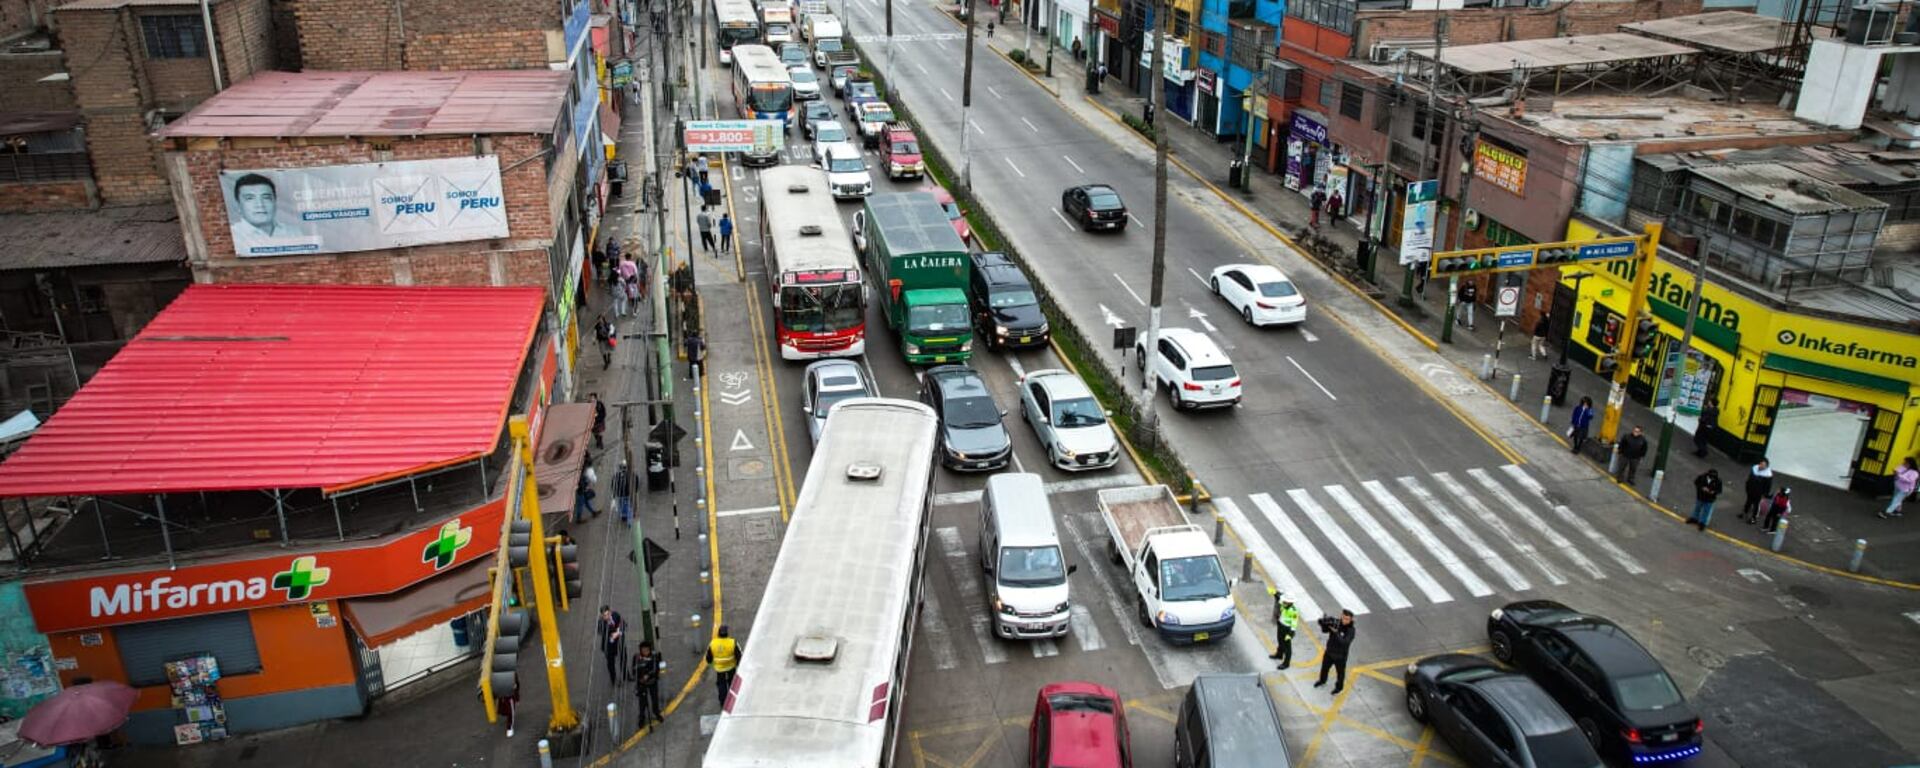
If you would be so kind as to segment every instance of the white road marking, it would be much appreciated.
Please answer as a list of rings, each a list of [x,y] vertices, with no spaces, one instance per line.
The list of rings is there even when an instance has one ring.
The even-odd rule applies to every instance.
[[[958,665],[958,654],[951,637],[951,632],[946,623],[937,595],[937,589],[923,589],[924,603],[922,614],[922,632],[927,641],[930,653],[933,657],[935,669],[944,670],[955,669]]]
[[[975,562],[966,552],[957,528],[943,527],[936,530],[950,575],[962,600],[961,610],[966,616],[981,650],[984,661],[988,664],[1004,663],[1007,659],[1005,650],[993,634]]]
[[[1347,514],[1386,554],[1389,561],[1397,564],[1404,575],[1411,580],[1430,602],[1439,603],[1451,601],[1451,596],[1440,584],[1343,485],[1327,485],[1322,488]]]
[[[1005,97],[996,89],[989,85],[987,88],[993,95],[995,98],[999,98],[1003,99]]]
[[[1017,167],[1010,158],[1003,157],[1003,161],[1022,178],[1027,178],[1026,174]]]
[[[1331,399],[1336,401],[1339,399],[1335,395],[1322,384],[1310,373],[1289,355],[1285,358],[1312,383]]]
[[[1189,318],[1199,323],[1209,332],[1216,332],[1219,330],[1206,319],[1206,314],[1189,304],[1188,309]]]
[[[1088,652],[1102,650],[1105,646],[1103,638],[1091,613],[1083,604],[1075,602],[1070,607],[1070,618],[1071,632],[1075,637],[1081,649]]]
[[[1104,322],[1108,325],[1115,328],[1124,327],[1125,324],[1123,319],[1104,304],[1098,305],[1102,313]]]
[[[1070,220],[1068,220],[1060,210],[1056,208],[1050,208],[1070,231],[1076,229]]]
[[[1276,583],[1269,584],[1283,595],[1291,596],[1296,606],[1305,616],[1316,617],[1324,615],[1301,584],[1233,500],[1226,498],[1215,498],[1212,502],[1236,533],[1246,552],[1253,556],[1267,576]]]
[[[1287,544],[1307,567],[1314,577],[1333,597],[1338,607],[1359,614],[1368,613],[1368,607],[1347,584],[1337,571],[1321,554],[1318,548],[1267,493],[1258,493],[1248,497],[1268,522],[1279,532],[1281,540]]]
[[[1587,521],[1581,518],[1565,505],[1553,503],[1543,486],[1518,466],[1509,464],[1501,467],[1502,471],[1524,487],[1535,497],[1548,506],[1555,516],[1566,526],[1572,528],[1599,547],[1611,558],[1632,574],[1643,574],[1647,571],[1637,560],[1622,549],[1611,539],[1602,534]]]
[[[1752,583],[1757,584],[1762,584],[1769,583],[1773,580],[1766,573],[1757,569],[1743,568],[1735,571],[1740,575]],[[1920,622],[1920,612],[1906,614],[1911,618],[1915,618],[1916,622]]]
[[[1298,326],[1300,335],[1309,343],[1316,342],[1320,339],[1303,325]]]
[[[1128,472],[1053,482],[1045,484],[1045,492],[1050,495],[1131,485],[1137,485],[1143,482],[1142,478],[1135,473]],[[935,506],[947,506],[972,503],[977,503],[984,493],[981,489],[947,492],[934,495],[933,502]]]
[[[987,133],[980,127],[976,121],[969,119],[968,123],[974,130],[982,135]]]
[[[1494,514],[1448,472],[1436,472],[1431,475],[1446,491],[1484,525],[1493,530],[1498,538],[1506,541],[1516,550],[1526,555],[1543,573],[1554,586],[1565,585],[1567,580],[1544,556],[1532,543],[1520,536],[1498,516]]]
[[[1287,493],[1294,503],[1333,545],[1333,549],[1345,558],[1392,610],[1410,607],[1411,603],[1386,574],[1378,566],[1366,552],[1360,548],[1305,489],[1291,489]]]
[[[1381,508],[1385,509],[1416,541],[1475,596],[1482,597],[1492,594],[1492,588],[1481,579],[1435,534],[1395,497],[1383,483],[1375,480],[1364,481],[1362,485]]]
[[[1025,370],[1018,358],[1017,355],[1009,354],[1006,359],[1010,367],[1016,375],[1016,378],[1024,378],[1026,374]]]
[[[918,61],[914,61],[914,66],[918,69],[925,75],[930,74],[926,68]]]
[[[1028,126],[1032,132],[1038,133],[1039,132],[1038,128],[1025,117],[1021,117],[1022,122]]]
[[[1490,492],[1501,503],[1506,505],[1531,527],[1535,529],[1552,547],[1559,550],[1581,570],[1594,579],[1604,578],[1606,573],[1574,546],[1572,542],[1515,497],[1485,469],[1475,468],[1467,471],[1479,484]]]
[[[1016,472],[1024,473],[1026,472],[1023,463],[1020,459],[1017,451],[1013,451],[1010,456]]]
[[[730,451],[749,451],[754,450],[754,447],[744,433],[744,429],[737,429],[729,448]]]
[[[1190,267],[1186,270],[1195,277],[1200,283],[1211,291],[1211,285],[1208,280],[1195,270]]]
[[[1913,611],[1911,612],[1907,612],[1903,614],[1905,617],[1919,625],[1920,623],[1920,611]]]
[[[1397,480],[1424,508],[1450,530],[1477,555],[1485,566],[1492,569],[1514,591],[1524,591],[1531,588],[1530,582],[1508,563],[1503,555],[1497,553],[1471,528],[1425,488],[1414,477],[1404,476]]]
[[[1062,158],[1070,165],[1076,169],[1080,174],[1085,174],[1085,170],[1079,166],[1070,156],[1062,155]]]
[[[1036,658],[1043,658],[1059,655],[1059,648],[1057,642],[1050,638],[1033,640],[1031,643],[1033,656]]]
[[[956,101],[955,97],[946,88],[942,87],[939,90],[944,94],[949,101]]]
[[[1127,284],[1125,280],[1120,277],[1117,273],[1110,273],[1122,286],[1137,303],[1141,306],[1146,306],[1146,302]]]
[[[1082,516],[1070,515],[1061,515],[1082,563],[1087,563],[1093,571],[1089,577],[1097,584],[1109,603],[1109,611],[1117,620],[1128,640],[1129,644],[1137,646],[1141,645],[1138,627],[1134,619],[1134,609],[1130,603],[1121,599],[1118,591],[1101,572],[1109,570],[1101,565],[1105,558],[1104,553],[1097,557],[1095,553],[1103,549],[1086,535],[1085,525],[1081,524]],[[1100,535],[1107,536],[1103,529]]]
[[[765,513],[779,511],[779,506],[764,506],[760,507],[721,511],[715,513],[717,517],[727,517],[740,516]]]
[[[1136,216],[1129,212],[1128,216],[1133,222],[1135,226],[1141,227],[1145,226],[1143,222]]]

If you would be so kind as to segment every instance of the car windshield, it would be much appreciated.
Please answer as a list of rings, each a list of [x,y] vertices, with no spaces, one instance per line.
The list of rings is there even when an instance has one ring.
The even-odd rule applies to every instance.
[[[1569,768],[1600,768],[1603,764],[1597,758],[1592,748],[1578,730],[1572,728],[1551,734],[1526,737],[1527,751],[1532,755],[1535,765],[1548,766],[1565,766]]]
[[[1297,291],[1292,283],[1287,281],[1260,283],[1258,287],[1262,297],[1274,298],[1289,297],[1297,295]]]
[[[1092,208],[1100,210],[1111,210],[1123,207],[1122,201],[1118,195],[1110,192],[1095,192],[1090,194],[1090,203]]]
[[[849,66],[844,66],[834,69],[833,77],[843,82],[850,78],[855,70],[855,67]]]
[[[968,321],[966,308],[962,305],[949,304],[910,307],[908,312],[907,325],[909,331],[920,333],[958,332],[967,328]]]
[[[843,50],[842,44],[840,40],[833,38],[829,38],[816,41],[816,50],[822,52],[833,52]]]
[[[1068,694],[1056,694],[1048,697],[1048,704],[1055,713],[1076,712],[1086,712],[1112,715],[1115,711],[1114,702],[1106,697],[1081,693],[1072,693]]]
[[[947,213],[949,220],[958,220],[963,217],[963,213],[956,203],[950,202],[943,205],[943,208]]]
[[[1613,681],[1614,692],[1621,709],[1632,711],[1657,711],[1682,703],[1681,696],[1671,679],[1662,670],[1639,675],[1623,677]]]
[[[817,76],[810,70],[802,68],[796,68],[790,71],[792,81],[795,83],[817,83]]]
[[[1053,421],[1055,426],[1067,428],[1100,426],[1106,422],[1105,412],[1091,396],[1057,401],[1054,408]]]
[[[828,170],[834,173],[851,173],[864,172],[866,168],[863,158],[857,154],[843,154],[835,153],[829,155]]]
[[[1037,547],[1006,547],[1002,549],[997,574],[1000,585],[1017,587],[1047,587],[1065,584],[1067,578],[1060,549],[1056,546]]]
[[[908,140],[894,142],[892,151],[896,153],[905,154],[919,154],[920,150],[916,142]]]
[[[790,29],[788,25],[775,23],[766,25],[766,32],[769,37],[782,36],[790,36]]]
[[[995,292],[990,295],[990,306],[994,308],[1004,308],[1029,306],[1037,303],[1037,298],[1032,291],[1023,289],[1007,290]]]
[[[1232,365],[1219,365],[1217,366],[1201,366],[1193,369],[1192,376],[1196,381],[1220,381],[1235,378],[1236,372]]]
[[[834,142],[844,141],[848,138],[844,128],[837,123],[822,123],[816,127],[816,134],[817,140],[824,144]]]
[[[864,391],[859,389],[846,389],[842,390],[834,390],[822,391],[817,395],[814,414],[815,418],[824,419],[831,408],[839,402],[866,395]]]
[[[810,122],[817,121],[821,119],[831,118],[833,114],[832,108],[824,103],[818,102],[812,102],[807,108],[807,116]]]
[[[990,397],[981,396],[951,398],[944,403],[945,418],[949,426],[962,429],[974,429],[990,427],[999,423],[1001,419],[998,407]]]
[[[877,97],[877,90],[874,84],[870,82],[856,82],[848,84],[849,94],[849,98],[855,98],[864,97],[873,98]]]
[[[882,108],[873,109],[862,109],[861,116],[862,121],[870,123],[885,123],[892,122],[894,118],[892,111],[888,108]]]
[[[1228,585],[1215,555],[1206,555],[1162,560],[1161,565],[1161,581],[1162,599],[1166,601],[1204,600],[1228,596]]]

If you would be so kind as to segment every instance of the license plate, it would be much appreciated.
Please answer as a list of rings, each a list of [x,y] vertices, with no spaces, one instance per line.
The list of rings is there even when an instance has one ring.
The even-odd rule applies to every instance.
[[[1031,336],[1023,336],[1019,338],[1019,343],[1023,344],[1031,342],[1032,338]]]
[[[1207,632],[1195,632],[1192,639],[1196,642],[1200,642],[1208,640],[1211,635]]]
[[[1047,625],[1044,623],[1032,623],[1025,625],[1024,628],[1029,631],[1041,631],[1047,629]]]
[[[945,362],[949,359],[945,356],[934,356],[932,361],[938,363]]]
[[[1681,734],[1675,733],[1669,733],[1661,736],[1660,740],[1664,742],[1671,742],[1679,740]]]

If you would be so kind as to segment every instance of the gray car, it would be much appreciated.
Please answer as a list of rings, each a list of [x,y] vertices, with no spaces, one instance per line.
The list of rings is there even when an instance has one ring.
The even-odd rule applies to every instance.
[[[922,398],[940,417],[940,460],[945,467],[963,471],[990,471],[1007,467],[1011,460],[1011,439],[1002,422],[1005,412],[995,402],[989,389],[976,371],[964,365],[944,365],[929,369],[924,373]]]
[[[862,367],[853,361],[841,359],[826,359],[809,364],[804,371],[803,411],[808,414],[808,426],[812,441],[817,444],[824,430],[831,408],[839,402],[854,398],[875,396]]]
[[[1020,381],[1023,418],[1029,422],[1053,465],[1068,472],[1112,468],[1119,460],[1119,447],[1106,413],[1087,386],[1077,375],[1062,369],[1047,369],[1027,373]]]

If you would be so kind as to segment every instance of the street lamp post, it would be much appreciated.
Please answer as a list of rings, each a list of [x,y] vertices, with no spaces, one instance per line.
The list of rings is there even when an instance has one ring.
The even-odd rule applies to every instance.
[[[967,0],[965,25],[966,31],[963,71],[963,84],[961,100],[961,119],[959,129],[962,141],[962,160],[961,187],[969,193],[972,193],[969,119],[971,98],[971,88],[975,47],[975,0]]]
[[[1166,216],[1168,179],[1168,130],[1155,129],[1154,215],[1148,328],[1143,343],[1144,355],[1157,355],[1157,344],[1160,328],[1167,240]],[[1153,21],[1153,43],[1148,74],[1151,79],[1148,88],[1150,94],[1158,90],[1162,104],[1165,99],[1166,79],[1158,74],[1163,71],[1164,46],[1160,44],[1160,27],[1165,24],[1165,2],[1155,2]],[[1151,441],[1157,437],[1157,414],[1154,404],[1156,380],[1151,367],[1143,365],[1140,427],[1144,437]]]

